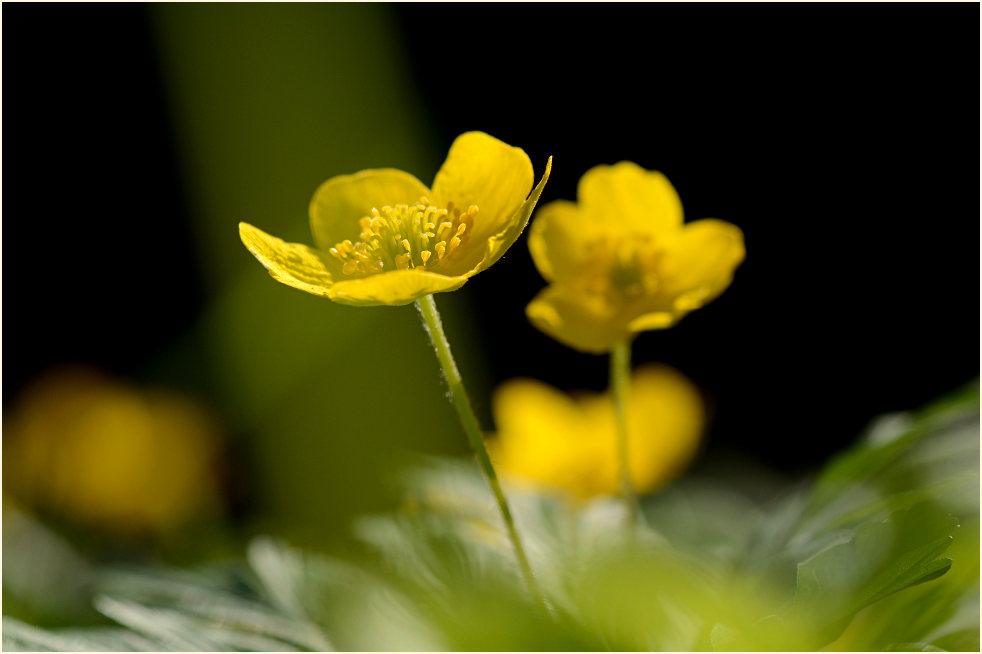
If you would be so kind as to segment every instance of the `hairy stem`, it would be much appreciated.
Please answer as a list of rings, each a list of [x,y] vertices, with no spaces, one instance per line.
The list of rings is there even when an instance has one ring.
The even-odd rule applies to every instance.
[[[495,497],[505,525],[523,577],[530,593],[536,602],[545,607],[544,599],[534,577],[525,552],[514,523],[513,517],[484,443],[479,423],[472,408],[443,327],[433,296],[427,295],[416,300],[416,305],[421,315],[447,382],[451,395],[451,400],[484,475]]]

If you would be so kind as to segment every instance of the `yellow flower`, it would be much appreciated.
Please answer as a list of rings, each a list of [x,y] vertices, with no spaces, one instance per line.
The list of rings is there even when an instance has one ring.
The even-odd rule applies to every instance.
[[[141,391],[113,381],[93,369],[67,367],[47,372],[27,389],[4,422],[3,465],[4,489],[31,506],[82,525],[128,534],[165,533],[185,527],[188,523],[216,516],[221,507],[218,465],[221,461],[221,444],[217,426],[207,412],[191,399],[173,393]]]
[[[430,190],[411,174],[393,169],[376,169],[332,178],[319,187],[310,203],[310,221],[316,248],[283,241],[245,223],[240,223],[240,236],[244,244],[278,282],[349,305],[404,305],[430,293],[457,290],[471,277],[496,262],[521,234],[551,171],[551,157],[540,183],[533,189],[534,173],[527,153],[480,132],[469,132],[457,137]]]
[[[620,487],[614,402],[608,393],[585,395],[574,399],[541,382],[529,379],[508,381],[495,392],[493,407],[498,433],[491,454],[503,473],[582,498],[603,494],[618,494]],[[648,365],[639,368],[634,374],[627,404],[629,468],[634,487],[644,494],[661,487],[677,476],[695,454],[704,424],[704,407],[697,389],[681,374],[666,366]]]
[[[628,161],[611,166],[596,166],[581,178],[577,189],[578,202],[554,201],[539,210],[530,230],[529,247],[536,266],[550,285],[536,296],[526,309],[530,321],[540,330],[571,347],[588,352],[603,353],[643,331],[670,327],[688,312],[703,306],[722,292],[731,283],[733,272],[745,256],[742,232],[734,225],[715,219],[703,219],[683,225],[682,205],[673,187],[661,173],[645,170]]]

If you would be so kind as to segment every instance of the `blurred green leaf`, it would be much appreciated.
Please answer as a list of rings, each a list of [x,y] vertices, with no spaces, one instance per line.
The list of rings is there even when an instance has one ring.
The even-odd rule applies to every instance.
[[[218,643],[209,638],[189,620],[174,609],[150,609],[133,602],[116,600],[103,596],[95,597],[95,607],[102,613],[120,624],[161,644],[164,649],[180,651],[195,651],[220,649]]]
[[[263,601],[262,590],[233,584],[219,576],[210,576],[170,570],[158,573],[148,571],[130,572],[114,571],[102,577],[98,590],[102,596],[125,598],[149,609],[156,607],[177,607],[197,624],[221,625],[225,631],[217,637],[225,643],[241,643],[236,649],[268,649],[272,646],[282,649],[304,649],[327,650],[331,648],[320,632],[306,619],[284,614]],[[254,646],[244,646],[251,642]]]
[[[950,546],[956,521],[939,510],[935,504],[925,503],[911,509],[897,512],[887,520],[862,524],[846,541],[831,546],[798,565],[796,580],[796,591],[793,612],[799,619],[806,616],[824,627],[820,634],[828,642],[839,636],[855,613],[872,603],[900,590],[937,578],[950,568],[951,560],[938,558]]]
[[[101,630],[92,630],[91,635],[85,632],[65,630],[55,632],[41,629],[27,624],[9,616],[4,616],[2,622],[2,642],[4,651],[130,651],[134,650],[151,651],[157,648],[157,644],[144,640],[125,629]],[[143,647],[133,647],[142,641]]]
[[[850,490],[857,485],[869,483],[883,477],[885,471],[897,473],[890,468],[899,462],[924,440],[931,439],[936,445],[939,435],[953,431],[966,424],[977,424],[979,413],[979,386],[976,382],[914,413],[885,416],[877,420],[858,443],[835,458],[819,475],[811,496],[811,507],[829,506],[837,495]]]
[[[42,625],[73,624],[89,622],[98,617],[91,607],[86,589],[93,579],[93,567],[73,550],[69,543],[30,514],[6,495],[3,502],[3,569],[2,579],[4,614]]]
[[[979,651],[980,647],[979,629],[976,627],[970,627],[953,632],[935,641],[936,651],[970,652],[975,651]],[[904,648],[901,645],[896,648],[898,652]]]

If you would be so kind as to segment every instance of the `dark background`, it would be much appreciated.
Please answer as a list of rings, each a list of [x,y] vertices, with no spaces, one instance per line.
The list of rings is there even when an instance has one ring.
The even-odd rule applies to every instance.
[[[553,175],[541,200],[574,199],[577,178],[595,164],[629,160],[665,173],[679,191],[689,220],[716,216],[744,230],[748,254],[728,292],[669,331],[643,333],[634,346],[634,362],[666,361],[698,381],[716,414],[708,448],[735,448],[790,470],[812,468],[851,440],[877,414],[915,407],[978,376],[977,189],[978,46],[975,5],[439,5],[387,6],[416,95],[377,102],[410,102],[425,112],[442,152],[459,132],[478,128],[527,150],[539,175],[548,155],[555,156]],[[188,328],[210,299],[190,241],[192,218],[174,144],[174,125],[162,82],[151,9],[143,5],[5,5],[5,137],[3,401],[7,407],[27,380],[53,363],[76,359],[135,377]],[[494,269],[473,279],[464,290],[484,347],[491,385],[519,375],[534,376],[565,389],[604,387],[607,360],[566,349],[530,327],[523,308],[542,286],[522,239]]]

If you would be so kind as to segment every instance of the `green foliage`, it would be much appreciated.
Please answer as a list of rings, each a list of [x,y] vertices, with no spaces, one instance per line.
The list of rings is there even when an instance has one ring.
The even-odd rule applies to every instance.
[[[851,650],[914,651],[979,650],[979,399],[977,385],[919,412],[878,420],[858,444],[836,458],[812,483],[789,488],[776,483],[766,491],[702,479],[687,479],[644,504],[646,527],[630,534],[621,502],[601,500],[575,505],[562,498],[510,490],[516,522],[550,607],[546,613],[527,595],[489,492],[472,462],[432,459],[421,462],[404,477],[405,507],[396,513],[361,518],[354,529],[365,554],[357,561],[312,554],[269,539],[258,539],[249,546],[246,562],[196,571],[115,569],[96,573],[95,608],[118,626],[44,630],[7,617],[4,621],[4,648],[44,650],[328,650]]]

